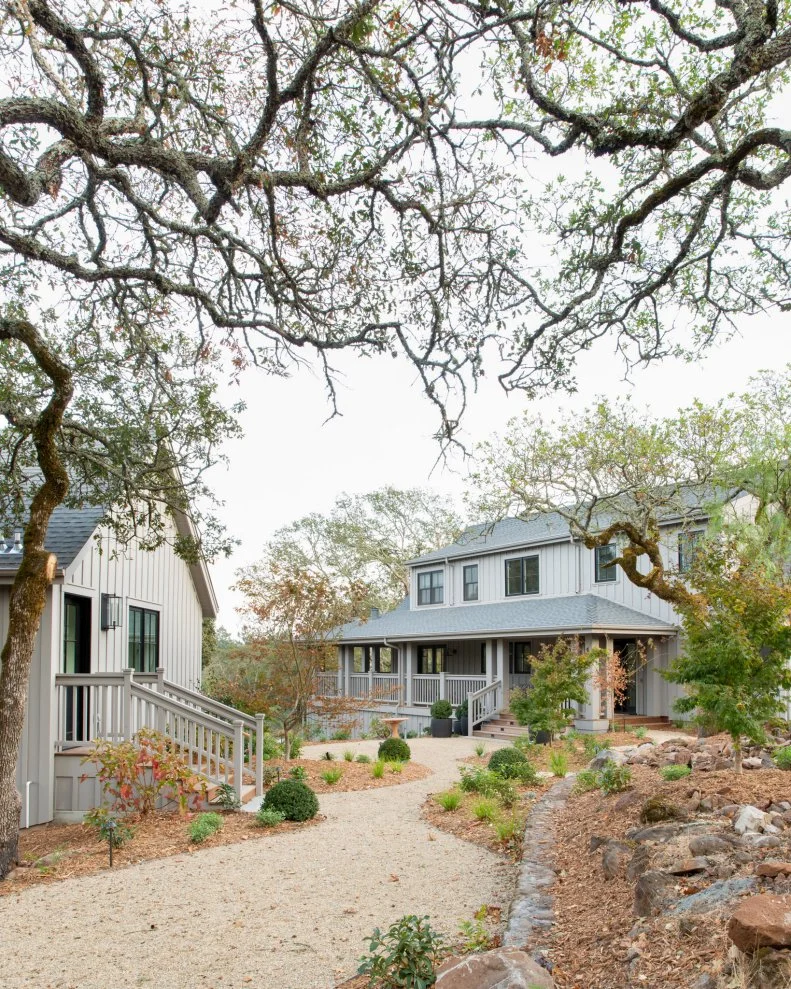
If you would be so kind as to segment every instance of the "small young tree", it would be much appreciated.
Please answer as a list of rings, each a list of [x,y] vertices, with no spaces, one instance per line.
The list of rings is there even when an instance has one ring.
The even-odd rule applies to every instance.
[[[588,698],[587,683],[592,666],[607,656],[606,650],[595,648],[585,652],[580,651],[575,640],[559,638],[552,645],[542,644],[537,656],[530,656],[531,682],[528,689],[512,691],[510,707],[520,724],[529,725],[532,729],[550,732],[550,743],[555,735],[567,728],[573,719],[573,713],[567,706],[569,701],[584,703]]]
[[[639,672],[647,666],[648,660],[647,646],[638,639],[629,653],[613,651],[603,657],[594,676],[594,684],[600,691],[612,696],[615,706],[622,706],[628,698],[631,686],[636,683]],[[648,646],[652,645],[649,639]]]
[[[764,741],[766,721],[779,713],[784,705],[780,692],[791,688],[788,658],[791,651],[791,591],[782,563],[767,552],[760,524],[729,533],[707,543],[697,556],[690,579],[705,597],[706,605],[681,607],[685,651],[662,675],[670,682],[684,685],[687,694],[674,703],[679,712],[694,712],[694,720],[730,734],[733,745],[736,768],[741,771],[741,740],[744,735],[752,742]]]

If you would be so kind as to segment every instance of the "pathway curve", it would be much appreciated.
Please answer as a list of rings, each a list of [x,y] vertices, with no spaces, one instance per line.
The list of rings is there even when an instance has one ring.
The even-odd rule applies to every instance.
[[[489,851],[429,827],[419,816],[426,794],[444,789],[458,778],[458,760],[474,753],[470,739],[417,739],[410,742],[414,759],[432,768],[432,777],[393,787],[320,796],[320,807],[327,820],[314,828],[139,864],[125,869],[33,888],[0,898],[0,988],[5,989],[131,989],[139,986],[154,989],[329,989],[354,972],[366,938],[376,925],[384,928],[404,914],[430,915],[433,925],[451,935],[484,902],[508,907],[514,889],[515,867]],[[331,746],[339,755],[345,747],[374,756],[377,742],[349,742]],[[318,756],[316,748],[305,750],[305,757]]]

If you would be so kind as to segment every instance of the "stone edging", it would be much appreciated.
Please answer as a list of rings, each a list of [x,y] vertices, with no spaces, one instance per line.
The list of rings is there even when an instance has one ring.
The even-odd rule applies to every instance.
[[[532,936],[537,931],[545,931],[554,924],[553,898],[547,890],[555,881],[554,860],[555,837],[552,822],[553,814],[564,807],[572,789],[575,778],[573,774],[556,783],[534,806],[526,821],[522,860],[516,893],[510,907],[508,922],[503,939],[503,946],[529,949]]]

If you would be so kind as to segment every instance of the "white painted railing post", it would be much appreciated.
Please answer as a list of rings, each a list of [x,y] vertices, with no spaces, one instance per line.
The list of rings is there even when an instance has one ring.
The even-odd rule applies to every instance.
[[[125,668],[123,671],[122,700],[122,714],[123,722],[122,729],[123,739],[129,742],[134,734],[134,727],[132,721],[132,692],[133,668]]]
[[[155,689],[160,693],[164,693],[165,691],[164,687],[165,671],[164,667],[157,667],[156,672],[157,680]]]
[[[241,802],[242,796],[244,758],[243,732],[244,724],[240,719],[233,722],[234,736],[233,763],[234,787],[236,791],[237,797]]]
[[[255,792],[256,796],[260,796],[263,792],[264,760],[264,730],[265,714],[259,713],[255,715],[256,723],[255,746],[256,787]]]
[[[473,711],[474,701],[472,698],[472,693],[467,693],[468,719],[468,737],[472,737],[474,728],[473,719]]]
[[[373,692],[374,676],[373,670],[369,669],[368,674],[368,696],[371,697],[373,696]]]
[[[446,699],[446,675],[444,671],[439,673],[439,699],[442,700]]]
[[[406,686],[405,702],[407,707],[412,706],[413,702],[414,668],[414,664],[413,660],[414,654],[412,643],[407,643],[405,651],[405,664]]]

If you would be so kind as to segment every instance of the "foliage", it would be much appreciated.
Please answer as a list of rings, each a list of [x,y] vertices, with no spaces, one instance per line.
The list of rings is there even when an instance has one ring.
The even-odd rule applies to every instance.
[[[268,810],[274,810],[282,812],[287,820],[300,821],[311,819],[318,813],[319,805],[315,794],[304,782],[289,779],[280,781],[267,791],[263,803],[263,807]]]
[[[411,751],[407,742],[399,738],[392,737],[385,740],[378,746],[378,758],[389,761],[409,761],[411,757]]]
[[[302,766],[294,766],[289,772],[289,777],[302,782],[308,778],[308,774],[306,768]]]
[[[549,761],[551,770],[554,776],[564,778],[568,771],[568,756],[563,752],[559,751],[551,752]]]
[[[241,801],[236,790],[231,784],[224,782],[217,787],[216,801],[224,811],[232,811],[241,807]]]
[[[518,769],[528,761],[525,756],[515,748],[509,748],[498,749],[492,753],[488,763],[488,769],[505,778],[514,778],[518,776]]]
[[[386,989],[425,989],[435,983],[434,970],[440,959],[444,940],[431,928],[428,917],[418,918],[415,914],[400,918],[383,934],[379,928],[375,929],[368,946],[369,953],[361,958],[357,974],[369,976],[371,986]]]
[[[634,734],[637,739],[641,741],[647,738],[647,729],[643,726],[639,726],[634,729]]]
[[[462,802],[463,797],[461,793],[455,790],[450,790],[435,795],[435,800],[442,808],[445,812],[452,812],[458,809]]]
[[[766,524],[760,523],[741,529],[733,527],[698,552],[690,575],[691,584],[699,590],[706,604],[679,607],[684,638],[683,653],[662,674],[668,681],[684,685],[686,694],[674,704],[679,713],[694,713],[694,721],[705,721],[719,731],[727,731],[731,737],[739,770],[742,735],[757,743],[765,740],[765,723],[784,708],[780,692],[791,688],[791,672],[786,659],[791,651],[791,586],[786,575],[785,550],[777,554],[776,538],[766,530],[776,528],[776,518]]]
[[[459,932],[461,939],[461,949],[463,953],[485,952],[493,947],[494,941],[484,923],[486,908],[482,907],[483,916],[476,915],[473,921],[464,920],[459,923]]]
[[[333,741],[345,741],[351,739],[351,731],[347,728],[339,729],[334,732],[331,739]]]
[[[516,818],[512,817],[501,820],[495,821],[494,826],[497,839],[502,843],[507,844],[515,839],[520,828],[520,821]]]
[[[451,703],[447,700],[441,699],[434,702],[431,706],[430,711],[430,715],[432,719],[441,720],[449,719],[452,717],[453,709]]]
[[[379,718],[373,717],[370,721],[368,730],[365,737],[377,739],[385,739],[391,736],[390,728]]]
[[[686,777],[691,774],[691,767],[683,765],[668,765],[660,768],[660,774],[665,781],[675,781]]]
[[[774,760],[779,769],[788,771],[791,770],[791,746],[783,746],[774,751]]]
[[[475,744],[474,749],[475,755],[480,758],[483,757],[486,752],[486,746],[483,742],[479,742]]]
[[[359,753],[355,758],[355,762],[365,764],[371,763],[371,758],[367,755],[363,753]]]
[[[320,775],[323,781],[329,785],[334,785],[343,777],[343,769],[340,767],[334,767],[322,772]]]
[[[472,811],[477,820],[493,821],[497,814],[497,803],[493,800],[483,796],[472,805]]]
[[[510,708],[520,724],[529,725],[532,731],[549,731],[551,737],[565,730],[573,721],[574,713],[568,706],[569,700],[584,704],[588,698],[587,683],[591,668],[606,652],[596,647],[588,652],[580,652],[576,642],[568,639],[559,638],[550,645],[543,643],[537,656],[530,657],[531,673],[530,686],[525,690],[517,689],[511,693]]]
[[[513,748],[522,753],[525,757],[529,757],[537,749],[537,743],[527,735],[522,735],[513,739],[512,744]]]
[[[96,830],[99,841],[103,841],[115,848],[120,848],[134,837],[134,829],[121,819],[111,814],[106,807],[101,806],[90,809],[84,816],[84,823]]]
[[[300,734],[292,734],[289,739],[289,757],[292,759],[299,759],[302,748],[304,744],[304,740]]]
[[[287,819],[284,812],[265,808],[262,805],[257,812],[255,818],[257,826],[268,828],[277,826]]]
[[[200,814],[190,822],[188,830],[190,839],[193,843],[201,843],[222,829],[223,825],[223,819],[220,814],[210,812]]]
[[[597,779],[598,787],[607,795],[623,791],[629,788],[631,782],[632,774],[628,766],[619,766],[610,761],[599,771]]]
[[[144,729],[136,734],[131,741],[116,743],[106,740],[96,740],[92,751],[83,761],[93,762],[97,768],[97,776],[113,811],[121,814],[134,813],[145,815],[153,813],[160,801],[177,803],[182,814],[192,805],[197,805],[206,794],[206,781],[194,773],[179,752],[174,741],[161,733]]]
[[[280,767],[264,766],[263,775],[263,781],[264,787],[268,787],[279,780],[281,775]]]
[[[468,699],[466,698],[457,706],[454,713],[455,718],[459,720],[463,719],[468,717]]]
[[[380,779],[384,777],[385,764],[383,760],[377,759],[371,766],[371,776],[375,779]]]
[[[513,782],[488,769],[476,768],[470,769],[462,768],[459,785],[460,789],[466,792],[475,792],[487,797],[493,797],[500,800],[506,806],[511,806],[517,802],[518,795]]]
[[[577,772],[573,789],[575,793],[583,793],[598,789],[599,783],[599,775],[597,771],[589,769],[584,769]]]
[[[595,735],[586,735],[583,740],[583,745],[586,756],[590,759],[594,758],[599,752],[612,748],[612,744],[610,740],[605,738],[599,738]]]
[[[386,763],[388,770],[393,774],[401,774],[403,771],[403,767],[404,763],[400,761],[395,761]]]
[[[344,761],[349,762],[353,762],[355,758],[355,754],[353,750],[347,750],[349,749],[343,751],[343,757]]]

